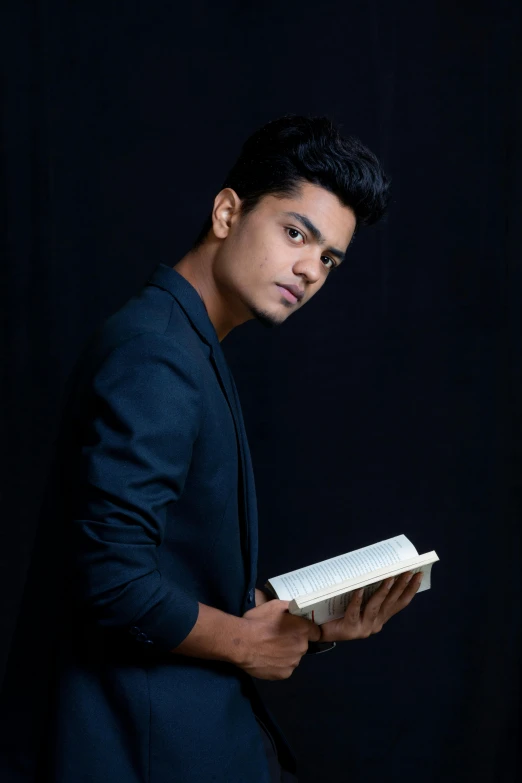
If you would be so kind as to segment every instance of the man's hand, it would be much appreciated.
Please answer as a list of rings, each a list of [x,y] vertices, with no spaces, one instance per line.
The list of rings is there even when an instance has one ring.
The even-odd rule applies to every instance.
[[[394,615],[410,604],[422,581],[422,574],[418,573],[414,577],[411,572],[406,572],[395,579],[391,578],[386,580],[368,601],[363,611],[361,611],[363,590],[355,591],[343,617],[337,620],[333,620],[321,625],[322,636],[320,641],[340,641],[366,638],[382,629],[383,625]]]
[[[308,641],[318,641],[321,636],[321,629],[309,620],[289,614],[288,609],[289,602],[273,599],[246,612],[243,616],[243,630],[240,641],[242,652],[235,663],[252,676],[257,678],[271,680],[280,680],[288,678],[299,664],[303,655],[308,651]]]
[[[387,620],[410,603],[420,584],[420,575],[406,584],[410,572],[398,578],[392,588],[393,580],[387,580],[369,600],[361,614],[362,594],[355,594],[348,606],[344,617],[324,624],[320,627],[308,619],[292,615],[288,611],[289,602],[271,598],[238,617],[199,602],[197,622],[183,641],[170,652],[198,658],[225,661],[243,669],[254,677],[270,680],[279,680],[289,678],[308,649],[308,641],[336,641],[363,638],[379,631]]]

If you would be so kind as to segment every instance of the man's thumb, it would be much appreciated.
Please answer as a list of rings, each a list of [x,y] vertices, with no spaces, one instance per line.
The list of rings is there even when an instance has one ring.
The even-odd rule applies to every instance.
[[[309,640],[315,642],[319,641],[321,639],[322,633],[320,626],[309,620],[310,625],[309,630]]]

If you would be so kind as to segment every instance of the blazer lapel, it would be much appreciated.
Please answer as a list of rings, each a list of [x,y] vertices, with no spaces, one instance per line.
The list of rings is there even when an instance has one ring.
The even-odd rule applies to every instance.
[[[210,358],[233,417],[237,437],[240,473],[239,482],[239,500],[240,520],[242,524],[242,543],[244,557],[248,565],[247,584],[254,584],[258,552],[257,531],[257,507],[252,464],[242,413],[236,386],[215,330],[200,296],[191,284],[173,268],[163,264],[159,264],[148,282],[165,289],[174,295],[200,336],[210,346]]]
[[[257,503],[253,467],[240,403],[236,385],[231,372],[229,370],[232,388],[237,409],[237,416],[239,424],[239,440],[242,463],[242,473],[245,510],[247,525],[247,555],[249,555],[249,583],[255,585],[258,553],[258,526]]]
[[[212,355],[218,375],[225,380],[226,395],[228,399],[235,422],[240,460],[240,499],[243,510],[245,525],[244,547],[245,557],[248,563],[248,584],[255,584],[258,552],[258,530],[257,505],[253,470],[242,412],[236,385],[218,341],[218,345],[213,347]]]

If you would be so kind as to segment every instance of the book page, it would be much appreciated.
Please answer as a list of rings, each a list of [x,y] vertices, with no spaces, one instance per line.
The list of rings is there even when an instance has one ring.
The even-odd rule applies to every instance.
[[[429,563],[435,562],[439,559],[436,552],[432,551],[412,558],[406,559],[394,564],[388,565],[357,577],[347,579],[334,585],[329,586],[305,595],[297,596],[291,600],[301,608],[312,604],[319,600],[343,593],[349,590],[353,590],[379,582],[389,577],[394,577],[402,573],[419,568]]]
[[[351,589],[338,595],[333,595],[328,598],[319,599],[311,605],[304,608],[300,609],[291,605],[289,608],[290,613],[304,617],[319,625],[334,619],[339,619],[344,616],[347,607],[352,597],[354,590]],[[431,588],[431,572],[433,563],[430,562],[418,568],[412,569],[413,573],[422,572],[423,576],[422,581],[417,593]],[[371,595],[381,586],[383,579],[380,580],[367,586],[364,591],[362,606],[364,608]]]
[[[270,579],[269,582],[280,600],[290,600],[300,595],[305,595],[336,584],[348,579],[360,576],[389,565],[398,564],[403,560],[417,556],[418,552],[410,541],[403,534],[381,542],[332,558],[311,565]]]

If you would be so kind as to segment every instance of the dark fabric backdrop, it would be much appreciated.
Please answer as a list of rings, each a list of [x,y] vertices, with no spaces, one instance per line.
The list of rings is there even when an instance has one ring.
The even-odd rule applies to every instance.
[[[522,203],[521,10],[516,0],[396,2],[221,2],[76,3],[43,1],[3,3],[2,60],[2,426],[3,483],[1,556],[2,668],[9,650],[50,461],[65,381],[80,349],[93,329],[141,286],[159,261],[173,265],[188,249],[245,137],[261,124],[286,112],[326,114],[371,146],[393,178],[393,200],[387,221],[357,237],[343,267],[309,305],[273,332],[251,322],[232,332],[223,344],[239,387],[256,474],[260,522],[260,584],[270,576],[404,532],[422,552],[435,548],[442,560],[434,567],[433,587],[371,639],[342,645],[326,655],[304,659],[288,682],[262,684],[262,691],[299,756],[302,782],[337,780],[370,783],[416,777],[426,781],[517,781],[520,679],[520,540],[522,445],[521,301],[522,289],[520,217]]]

